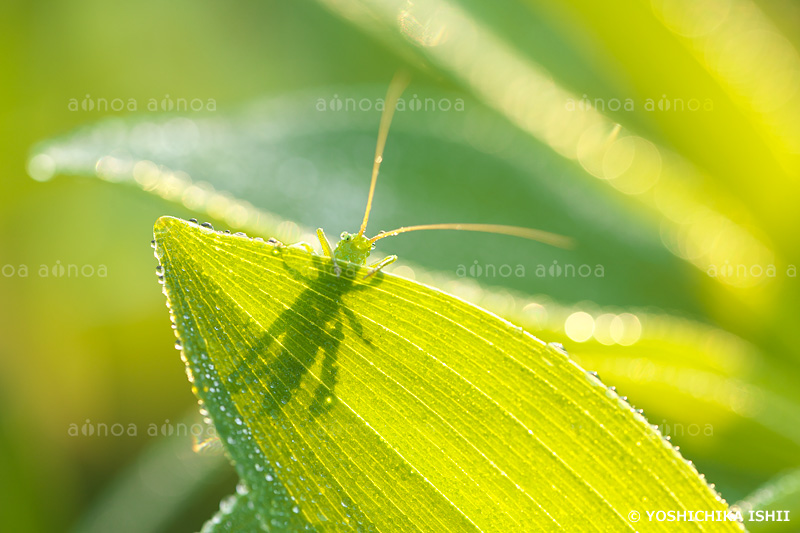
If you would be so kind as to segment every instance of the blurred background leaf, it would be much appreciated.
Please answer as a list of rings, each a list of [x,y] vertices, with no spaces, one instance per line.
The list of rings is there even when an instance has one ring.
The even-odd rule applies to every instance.
[[[569,234],[582,245],[572,253],[490,236],[429,233],[384,241],[381,249],[407,261],[402,273],[430,281],[517,320],[546,341],[562,341],[573,356],[644,409],[651,422],[670,429],[713,426],[712,435],[672,435],[729,500],[742,498],[782,470],[797,466],[798,284],[786,269],[797,264],[798,138],[797,44],[800,12],[792,2],[672,1],[556,4],[532,1],[484,5],[478,2],[310,2],[136,4],[7,2],[0,9],[2,140],[0,194],[0,398],[4,406],[0,428],[0,485],[5,502],[0,519],[15,531],[53,531],[73,525],[157,437],[147,436],[147,425],[179,420],[195,405],[175,352],[147,247],[154,219],[163,214],[198,216],[182,199],[174,201],[103,181],[66,176],[41,184],[24,176],[31,145],[55,137],[37,150],[58,145],[85,149],[88,163],[71,174],[96,173],[90,158],[111,148],[109,131],[132,131],[142,121],[158,125],[138,132],[144,141],[156,139],[161,127],[180,140],[180,122],[147,109],[149,100],[214,99],[214,109],[181,114],[196,125],[199,151],[167,154],[125,141],[114,157],[147,158],[248,201],[263,211],[296,222],[271,229],[300,234],[303,225],[322,225],[332,235],[359,222],[378,119],[377,112],[317,112],[318,99],[378,97],[401,63],[417,70],[408,96],[441,95],[465,100],[464,113],[399,113],[390,137],[371,229],[389,229],[403,224],[460,220],[542,226],[549,213],[560,211],[564,226],[542,228]],[[196,531],[236,482],[233,476],[204,485],[194,507],[177,512],[165,531]],[[70,424],[136,424],[136,437],[70,436]],[[603,264],[604,277],[535,276],[535,267]],[[478,265],[525,265],[525,277],[457,276],[457,268]],[[138,111],[85,111],[80,104],[101,99],[135,99]],[[624,348],[612,336],[614,317],[640,340]],[[709,277],[707,269],[745,264],[744,275]],[[91,275],[40,276],[41,265],[51,273],[73,264]],[[694,99],[712,109],[674,110]],[[290,175],[317,178],[299,189]],[[776,277],[755,274],[769,264],[776,265]],[[614,101],[633,101],[633,110],[613,109]],[[587,100],[599,111],[580,111]],[[42,178],[41,158],[32,175]]]
[[[786,520],[799,511],[800,471],[795,469],[781,474],[760,487],[737,504],[744,516],[760,515],[760,519],[753,519],[749,527],[750,531],[768,532],[789,531],[795,529],[791,520]]]

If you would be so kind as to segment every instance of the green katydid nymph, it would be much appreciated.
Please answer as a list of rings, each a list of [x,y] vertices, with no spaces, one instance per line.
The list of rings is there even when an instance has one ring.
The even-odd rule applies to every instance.
[[[463,230],[516,236],[560,247],[571,247],[571,238],[544,231],[512,226],[488,224],[466,224],[454,223],[407,226],[386,232],[381,232],[369,239],[365,233],[373,200],[378,174],[389,129],[398,100],[408,83],[406,74],[398,73],[392,81],[386,96],[384,109],[381,118],[369,192],[365,212],[361,226],[357,233],[343,232],[336,246],[333,250],[323,230],[318,227],[317,235],[326,256],[333,260],[336,276],[341,273],[339,262],[348,262],[363,266],[367,264],[367,260],[377,240],[402,233],[421,230]],[[380,261],[369,266],[365,279],[397,260],[397,256],[389,255]]]

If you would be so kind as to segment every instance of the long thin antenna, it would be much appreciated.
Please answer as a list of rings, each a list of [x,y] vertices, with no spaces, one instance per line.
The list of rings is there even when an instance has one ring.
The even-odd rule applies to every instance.
[[[391,82],[385,99],[383,112],[380,123],[377,143],[368,198],[364,216],[358,235],[363,236],[366,230],[380,166],[390,126],[398,99],[409,83],[410,78],[407,72],[402,70],[397,72]]]
[[[397,235],[401,233],[423,230],[459,230],[501,234],[524,238],[563,248],[569,248],[573,247],[573,240],[567,237],[544,231],[513,226],[486,224],[439,224],[419,225],[402,227],[388,232],[383,232],[368,240],[372,243],[383,238]]]

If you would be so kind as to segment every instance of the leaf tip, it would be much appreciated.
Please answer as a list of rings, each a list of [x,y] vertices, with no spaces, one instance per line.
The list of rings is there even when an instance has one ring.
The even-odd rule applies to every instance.
[[[177,224],[184,223],[188,223],[181,219],[171,216],[160,216],[156,221],[154,225],[154,236],[157,237],[161,234],[168,232]]]

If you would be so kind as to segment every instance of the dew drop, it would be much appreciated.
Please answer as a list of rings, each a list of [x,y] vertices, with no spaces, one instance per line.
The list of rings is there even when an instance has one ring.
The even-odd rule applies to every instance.
[[[565,348],[562,343],[556,342],[552,342],[547,345],[552,349],[566,355],[567,353],[566,349]]]
[[[220,504],[220,510],[226,514],[231,512],[235,503],[235,497],[228,497],[223,500]]]
[[[210,229],[214,229],[212,224],[208,222],[204,222],[200,225],[203,227]]]

